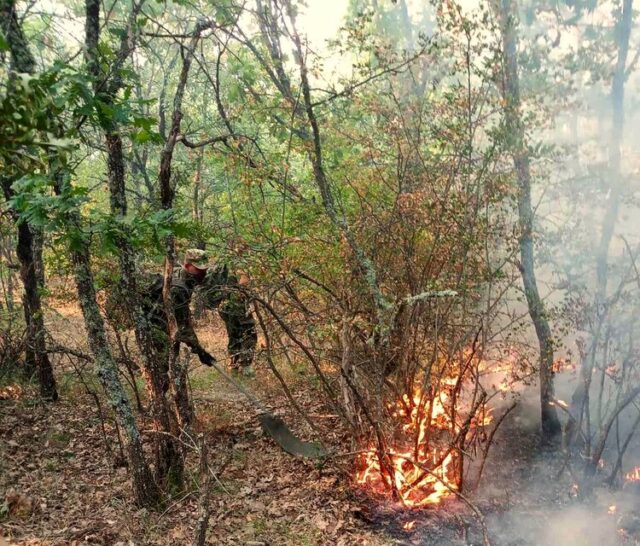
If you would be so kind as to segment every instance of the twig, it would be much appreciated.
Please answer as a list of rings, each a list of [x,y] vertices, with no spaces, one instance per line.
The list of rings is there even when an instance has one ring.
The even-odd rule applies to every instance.
[[[260,312],[258,306],[254,306],[255,311],[261,328],[265,337],[267,362],[272,372],[276,377],[280,383],[287,398],[296,410],[304,419],[320,440],[321,437],[321,433],[311,419],[296,401],[284,379],[275,365],[272,356],[272,346],[270,337],[268,333],[266,325]]]
[[[488,453],[493,442],[495,434],[502,423],[507,416],[517,405],[517,401],[514,401],[511,405],[501,416],[496,422],[494,427],[489,436],[487,440],[487,444],[483,454],[483,457],[474,489],[476,491],[479,486],[487,459]]]

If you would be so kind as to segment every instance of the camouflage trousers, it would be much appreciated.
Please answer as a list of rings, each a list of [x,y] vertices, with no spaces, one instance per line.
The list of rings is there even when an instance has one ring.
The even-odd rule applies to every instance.
[[[255,320],[249,315],[230,312],[220,308],[220,315],[224,322],[228,336],[228,351],[231,361],[231,367],[234,369],[241,369],[249,366],[252,364],[257,343],[257,334]]]

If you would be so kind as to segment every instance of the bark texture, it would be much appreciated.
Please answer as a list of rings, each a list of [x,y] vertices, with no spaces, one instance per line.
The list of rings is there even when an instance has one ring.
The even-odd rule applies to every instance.
[[[107,395],[119,426],[124,432],[124,443],[131,475],[135,501],[142,506],[156,506],[160,498],[160,492],[145,459],[142,441],[129,400],[119,378],[117,364],[112,354],[108,340],[103,319],[97,301],[87,237],[83,230],[80,212],[77,207],[66,211],[66,224],[69,232],[75,231],[76,235],[74,243],[69,245],[69,252],[74,271],[75,282],[90,349],[94,357],[99,379]],[[60,157],[52,156],[50,166],[54,191],[59,198],[63,198],[68,192],[70,180]],[[87,28],[95,29],[95,10],[87,9],[88,19]],[[88,0],[89,9],[94,3]]]
[[[192,412],[189,400],[187,378],[187,363],[181,361],[179,357],[180,333],[172,293],[173,274],[176,261],[175,237],[172,233],[165,238],[165,255],[163,296],[170,340],[169,347],[169,361],[168,366],[174,406],[181,426],[185,427],[189,425],[192,419]],[[184,48],[182,66],[173,101],[173,109],[171,123],[161,155],[158,177],[161,205],[164,210],[173,211],[175,188],[172,178],[172,163],[175,147],[181,137],[182,105],[189,73],[193,59],[194,52],[202,32],[208,23],[198,22],[188,45]]]
[[[136,502],[143,506],[155,506],[160,498],[160,492],[144,456],[142,441],[129,400],[119,378],[117,364],[112,354],[107,338],[103,319],[97,303],[93,275],[91,268],[88,246],[70,250],[74,267],[76,286],[91,350],[94,356],[98,371],[98,377],[106,392],[119,424],[125,433],[125,444]],[[76,222],[76,229],[79,229],[79,214],[72,213]]]

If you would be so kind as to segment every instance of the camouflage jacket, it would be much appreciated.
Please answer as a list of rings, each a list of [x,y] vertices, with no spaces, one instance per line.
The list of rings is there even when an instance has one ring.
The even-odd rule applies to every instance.
[[[232,273],[230,273],[227,266],[223,264],[210,268],[207,272],[205,279],[199,288],[202,292],[204,297],[205,307],[212,309],[218,309],[222,319],[226,322],[230,320],[237,324],[245,324],[250,325],[254,323],[249,306],[249,300],[245,293],[239,290],[238,278]]]
[[[191,299],[194,290],[198,284],[197,280],[182,267],[175,267],[173,276],[171,292],[176,320],[178,327],[178,340],[191,348],[194,353],[199,354],[206,351],[201,345],[194,331],[190,308]],[[154,275],[146,292],[145,305],[145,313],[148,319],[153,326],[165,332],[168,332],[168,323],[164,307],[163,294],[164,279],[161,274]]]

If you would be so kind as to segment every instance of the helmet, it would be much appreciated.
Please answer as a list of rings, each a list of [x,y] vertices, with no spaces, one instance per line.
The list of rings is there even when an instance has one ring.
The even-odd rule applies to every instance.
[[[207,269],[209,266],[209,257],[207,253],[203,250],[199,249],[187,249],[185,255],[184,264],[191,264],[200,269]]]

